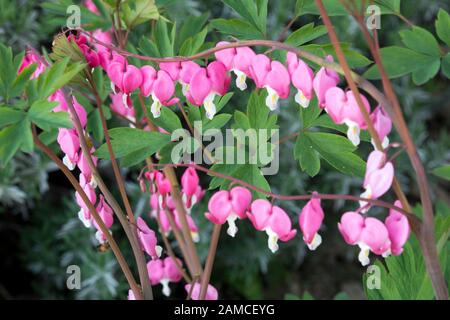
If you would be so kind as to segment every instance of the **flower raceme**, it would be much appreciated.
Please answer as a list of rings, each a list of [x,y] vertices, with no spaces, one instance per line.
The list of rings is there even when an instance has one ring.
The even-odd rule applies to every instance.
[[[289,241],[295,236],[297,231],[292,228],[292,224],[290,218],[284,210],[277,206],[273,206],[269,201],[262,199],[256,199],[251,205],[251,211],[246,213],[256,230],[266,232],[268,236],[268,248],[274,253],[279,249],[278,240],[285,242]]]
[[[372,217],[365,218],[360,214],[356,212],[346,212],[341,218],[338,227],[346,243],[359,246],[360,250],[358,258],[363,266],[368,265],[370,261],[369,256],[369,252],[386,257],[391,254],[396,255],[400,254],[403,250],[403,246],[406,242],[410,233],[410,228],[406,217],[401,213],[391,209],[390,212],[384,223],[377,219]],[[397,200],[394,205],[401,207],[400,202]]]
[[[229,191],[223,190],[217,192],[209,199],[208,208],[209,212],[204,213],[207,219],[216,224],[223,224],[227,222],[229,226],[227,230],[228,235],[234,237],[238,230],[235,221],[238,219],[244,219],[250,206],[252,198],[251,192],[245,188],[237,186],[233,188]]]
[[[168,283],[180,282],[182,275],[176,264],[177,262],[181,267],[181,262],[178,258],[176,263],[172,257],[167,257],[164,259],[160,259],[152,260],[147,263],[147,268],[151,285],[161,284],[163,287],[162,291],[165,296],[170,296],[171,290]]]

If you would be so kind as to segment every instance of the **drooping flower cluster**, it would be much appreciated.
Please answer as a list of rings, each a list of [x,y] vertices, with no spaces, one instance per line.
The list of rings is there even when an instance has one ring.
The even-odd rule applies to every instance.
[[[180,214],[177,209],[171,195],[171,185],[169,180],[162,171],[155,170],[145,173],[145,177],[149,183],[148,191],[151,193],[150,200],[150,206],[152,209],[150,213],[151,217],[158,219],[163,233],[169,235],[174,225],[178,229],[182,229],[182,224]],[[184,207],[187,213],[186,218],[194,243],[199,241],[199,230],[191,214],[191,208],[203,198],[205,192],[201,187],[199,183],[199,178],[197,172],[192,168],[187,168],[181,178],[181,186],[182,184],[181,194]]]

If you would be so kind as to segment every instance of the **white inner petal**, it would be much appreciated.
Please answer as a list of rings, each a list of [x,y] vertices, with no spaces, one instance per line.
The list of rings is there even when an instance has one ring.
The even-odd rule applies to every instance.
[[[215,93],[210,93],[204,100],[203,104],[206,112],[206,117],[211,120],[214,116],[216,113],[216,107],[214,103],[214,101]]]
[[[92,225],[91,219],[86,217],[86,216],[83,209],[79,209],[81,210],[78,213],[78,217],[83,224],[86,228],[90,228]]]
[[[161,256],[162,252],[162,250],[163,250],[161,246],[157,245],[155,247],[155,251],[158,258]]]
[[[348,126],[347,135],[348,139],[352,142],[353,145],[358,146],[360,143],[360,129],[357,123],[354,122],[350,120],[345,120],[344,123]]]
[[[370,186],[367,186],[366,190],[359,196],[362,198],[371,199],[372,197],[372,191]],[[364,209],[361,209],[360,212],[364,214],[365,213],[370,209],[370,206],[368,206],[369,203],[365,201],[359,201],[359,203],[361,208],[364,207]]]
[[[227,221],[229,226],[227,230],[227,234],[232,237],[235,237],[236,233],[237,233],[238,229],[235,223],[238,217],[235,213],[231,213],[227,219]]]
[[[243,72],[239,70],[233,69],[233,71],[236,75],[236,86],[242,91],[243,91],[247,88],[246,79],[246,74]]]
[[[360,252],[358,256],[358,259],[363,267],[364,266],[369,265],[370,261],[369,257],[370,249],[366,244],[362,243],[358,243],[358,245],[360,248]]]
[[[272,251],[270,252],[274,253],[279,249],[278,242],[278,236],[275,232],[271,231],[273,230],[269,227],[265,229],[265,230],[268,236],[268,248]]]
[[[308,248],[312,251],[316,250],[318,246],[322,243],[322,237],[317,233],[316,233],[311,243],[307,243]]]
[[[74,170],[74,169],[76,165],[75,163],[71,162],[68,156],[66,154],[63,158],[63,162],[70,171]]]
[[[161,282],[160,282],[163,287],[162,292],[166,297],[169,297],[171,293],[171,290],[169,286],[169,280],[167,279],[162,279]]]
[[[266,106],[272,111],[276,110],[278,107],[278,103],[279,97],[276,91],[269,87],[270,86],[265,86],[266,90],[267,90],[268,94],[266,98]]]
[[[161,113],[161,106],[162,106],[159,100],[152,94],[152,98],[153,102],[151,106],[151,111],[154,117],[155,118],[156,118],[160,117]]]
[[[298,90],[295,96],[295,101],[304,108],[307,108],[309,106],[310,100],[307,98],[306,97],[301,90]]]

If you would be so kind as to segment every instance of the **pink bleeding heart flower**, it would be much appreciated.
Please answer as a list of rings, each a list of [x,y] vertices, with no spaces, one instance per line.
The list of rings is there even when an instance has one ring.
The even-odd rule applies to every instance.
[[[193,76],[189,85],[189,90],[187,94],[188,99],[193,105],[199,106],[203,104],[205,109],[207,118],[212,119],[216,112],[216,107],[214,103],[214,97],[217,95],[224,95],[228,89],[230,80],[230,78],[227,74],[225,65],[219,61],[214,61],[207,66],[207,68],[200,68]]]
[[[250,74],[257,88],[263,88],[265,84],[265,80],[268,73],[271,69],[271,62],[270,58],[263,54],[256,54],[252,59],[249,69]]]
[[[299,224],[303,234],[303,238],[307,245],[310,250],[314,250],[321,244],[322,240],[321,236],[318,233],[324,218],[324,213],[321,207],[321,200],[313,197],[303,208],[299,217]]]
[[[384,109],[379,105],[372,113],[370,116],[370,119],[379,137],[382,142],[383,149],[387,148],[389,144],[389,140],[388,136],[392,129],[392,122],[389,116],[385,113]],[[376,149],[376,147],[374,142],[372,138],[372,144]]]
[[[190,96],[188,92],[189,92],[189,88],[191,81],[193,77],[201,68],[198,64],[192,61],[185,61],[181,62],[181,68],[178,81],[181,83],[182,87],[182,91],[183,95],[187,97]]]
[[[262,199],[257,199],[251,205],[251,212],[247,212],[247,216],[257,230],[266,232],[268,236],[268,248],[274,253],[279,249],[278,240],[286,242],[293,238],[296,234],[297,230],[292,229],[292,225],[289,217],[284,210],[277,206],[273,206],[269,201]]]
[[[80,151],[79,160],[78,158],[77,166],[79,169],[81,173],[85,178],[87,182],[88,183],[94,188],[96,188],[97,184],[93,175],[92,176],[92,171],[88,163],[87,157],[85,155],[83,151]],[[95,152],[95,148],[90,149],[92,161],[96,167],[98,160],[98,158],[92,154]]]
[[[390,208],[389,215],[385,221],[385,225],[388,231],[389,237],[391,244],[390,252],[394,255],[398,255],[402,253],[404,244],[406,243],[409,237],[410,232],[410,228],[408,220],[406,216],[400,212]],[[398,200],[393,204],[396,206],[402,208],[401,202]]]
[[[313,81],[313,87],[317,97],[318,101],[319,107],[324,108],[325,106],[325,96],[327,92],[330,88],[336,87],[340,81],[339,75],[333,70],[322,67],[317,73]],[[326,61],[333,62],[333,58],[330,54],[326,57]]]
[[[366,123],[352,91],[345,92],[341,89],[337,87],[333,87],[328,90],[326,94],[326,105],[325,110],[336,124],[341,124],[345,123],[348,127],[347,134],[348,139],[356,146],[360,144],[360,130],[367,127]],[[370,105],[367,99],[361,94],[361,96],[364,106],[368,113],[370,113]]]
[[[381,255],[386,256],[389,252],[391,244],[389,237],[388,231],[384,223],[375,218],[369,217],[364,220],[364,227],[361,232],[360,239],[358,244],[361,250],[358,258],[362,265],[365,266],[369,264],[369,250],[377,255]]]
[[[30,79],[34,79],[38,77],[39,75],[45,71],[45,66],[42,62],[40,57],[34,52],[30,50],[28,50],[25,55],[20,66],[19,67],[17,72],[17,76],[19,74],[26,68],[35,63],[36,67],[36,68],[32,75],[31,75]]]
[[[197,199],[194,198],[196,193],[199,186],[199,179],[198,175],[196,171],[193,167],[188,167],[185,171],[182,176],[181,181],[183,196],[183,201],[188,209],[189,208],[191,207],[193,203],[192,202],[196,203]]]
[[[85,128],[87,123],[87,113],[84,107],[79,103],[75,97],[73,97],[73,106],[75,110],[75,112],[79,120],[82,127]],[[74,113],[73,115],[70,111],[70,116],[72,120],[73,122],[74,120]]]
[[[98,15],[99,13],[99,12],[96,6],[92,0],[85,0],[84,2],[84,6],[90,11]]]
[[[80,142],[77,134],[75,130],[71,129],[61,128],[58,132],[57,141],[61,149],[65,154],[63,161],[66,166],[71,170],[73,170],[78,161],[79,157],[78,151],[80,150]]]
[[[63,112],[63,111],[67,112],[68,110],[68,106],[63,94],[61,90],[57,90],[56,92],[49,96],[48,101],[54,102],[58,102],[59,104],[51,111],[56,112]]]
[[[126,62],[114,62],[110,63],[107,69],[107,74],[110,79],[112,84],[113,92],[116,93],[115,87],[119,88],[119,89],[123,94],[123,102],[128,108],[127,102],[127,98],[130,93],[137,89],[141,86],[143,80],[143,76],[140,69],[130,64]]]
[[[191,235],[192,238],[194,242],[198,242],[200,241],[199,230],[196,224],[191,215],[186,215],[186,218]],[[183,227],[178,211],[174,209],[173,212],[176,226],[180,229],[184,228]]]
[[[88,207],[85,203],[81,197],[78,192],[75,193],[76,201],[81,210],[78,212],[78,216],[80,220],[83,223],[85,227],[90,228],[92,224],[92,219],[89,208]],[[87,183],[83,174],[81,174],[80,177],[80,184],[82,187],[90,202],[94,205],[95,205],[97,199],[95,190],[91,185]]]
[[[342,215],[340,222],[338,224],[338,228],[344,239],[347,244],[353,245],[357,244],[360,238],[361,233],[364,226],[364,220],[363,216],[356,212],[347,212]]]
[[[110,107],[112,111],[121,116],[133,122],[135,122],[135,112],[134,110],[132,101],[130,96],[127,97],[127,102],[126,106],[123,102],[122,94],[118,93],[116,94],[110,94],[111,102]],[[129,106],[131,107],[126,107]]]
[[[254,81],[256,86],[259,88],[266,88],[268,94],[266,98],[266,105],[271,110],[275,110],[278,106],[278,102],[279,98],[286,98],[289,96],[290,84],[290,78],[289,73],[283,64],[277,61],[271,61],[266,55],[258,54],[253,57],[249,70],[251,77]]]
[[[157,239],[154,231],[150,229],[145,221],[140,217],[138,217],[137,222],[137,226],[138,238],[140,242],[143,251],[145,251],[152,259],[156,259],[160,257],[162,252],[162,248],[157,245]]]
[[[90,48],[87,44],[78,44],[79,47],[81,51],[84,56],[86,61],[91,68],[96,68],[99,64],[100,66],[100,59],[98,56],[97,52],[96,52]]]
[[[201,285],[197,282],[196,282],[191,290],[192,284],[187,284],[185,285],[185,289],[188,295],[191,293],[191,299],[194,300],[200,300]],[[205,300],[218,300],[218,292],[216,288],[215,288],[210,284],[208,284],[207,291],[205,296]]]
[[[178,282],[182,279],[182,275],[176,264],[177,262],[181,266],[181,262],[178,258],[176,263],[172,257],[167,257],[164,259],[151,260],[147,264],[147,268],[149,276],[150,282],[153,285],[161,284],[163,287],[162,293],[166,296],[170,296],[171,291],[169,285],[170,282]]]
[[[103,43],[110,45],[112,44],[112,37],[111,32],[107,31],[103,31],[100,29],[95,29],[91,34],[94,39],[98,40]],[[93,45],[97,51],[98,55],[101,51],[103,51],[107,52],[108,48],[101,44],[93,41],[91,42],[94,42]],[[101,59],[99,55],[99,61],[101,65]]]
[[[304,108],[308,107],[313,95],[313,86],[314,74],[312,69],[302,60],[298,58],[296,54],[292,52],[287,52],[287,59],[288,69],[293,86],[297,88],[297,93],[295,96],[295,101]]]
[[[347,212],[342,216],[338,227],[346,242],[351,245],[359,245],[360,251],[358,258],[362,265],[365,266],[369,264],[369,254],[371,250],[375,254],[384,256],[389,253],[389,250],[391,245],[386,227],[382,222],[375,218],[369,217],[370,218],[365,218],[356,212]]]
[[[96,208],[99,215],[106,227],[106,228],[110,229],[112,225],[114,220],[113,215],[113,211],[109,205],[105,202],[103,195],[100,195],[99,204],[98,202],[97,208]],[[94,219],[94,226],[97,230],[96,235],[96,239],[101,243],[105,243],[107,239]]]
[[[161,106],[169,106],[176,103],[180,100],[176,97],[172,97],[175,92],[175,85],[172,79],[168,73],[163,70],[159,70],[157,73],[156,79],[154,80],[151,94],[153,102],[151,106],[151,112],[155,118],[159,117],[161,113]]]
[[[228,71],[234,72],[236,76],[236,85],[239,89],[243,91],[247,88],[246,78],[251,76],[250,69],[251,64],[253,59],[256,55],[252,49],[248,47],[240,47],[236,48],[232,48],[220,50],[214,53],[217,60],[223,63]],[[229,42],[222,41],[222,42],[217,43],[216,47],[220,47],[229,44]]]
[[[233,188],[229,191],[223,190],[217,192],[209,199],[208,208],[209,212],[204,213],[207,219],[216,224],[223,224],[227,221],[229,226],[227,230],[228,235],[233,237],[237,234],[238,229],[235,223],[236,219],[245,219],[247,211],[251,203],[252,195],[248,189],[239,186]]]
[[[361,194],[361,198],[373,199],[377,199],[386,193],[390,188],[392,184],[394,176],[394,168],[391,162],[387,162],[386,155],[382,152],[377,150],[373,150],[370,154],[367,161],[366,170],[364,181],[363,185],[365,189],[365,192]],[[361,212],[366,212],[370,206],[364,201],[360,201],[360,205],[364,208]]]
[[[172,80],[174,81],[178,81],[179,79],[181,68],[181,62],[179,61],[175,62],[163,62],[159,63],[159,66],[160,70],[163,70],[168,73]]]
[[[152,92],[154,82],[157,78],[157,72],[152,66],[148,65],[141,67],[141,71],[143,79],[142,83],[140,87],[140,91],[143,96],[148,97]]]
[[[126,64],[126,58],[125,58],[119,54],[109,49],[107,50],[101,50],[98,52],[99,62],[102,68],[107,72],[109,67],[112,63],[118,63],[123,65]],[[115,92],[116,90],[114,83],[111,83],[112,90]]]
[[[163,173],[159,171],[155,171],[155,179],[156,185],[158,189],[159,194],[163,196],[171,192],[171,186],[170,181]]]

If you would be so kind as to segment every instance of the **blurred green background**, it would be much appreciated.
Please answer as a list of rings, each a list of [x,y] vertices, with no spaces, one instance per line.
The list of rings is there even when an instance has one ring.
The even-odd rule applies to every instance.
[[[35,299],[125,299],[128,288],[111,252],[102,253],[97,251],[93,232],[84,229],[76,216],[77,208],[74,202],[74,193],[65,179],[45,156],[38,153],[31,156],[20,154],[5,168],[0,169],[0,299],[30,298]],[[356,249],[345,244],[335,228],[341,212],[349,208],[343,202],[324,202],[326,218],[322,234],[324,243],[315,253],[308,252],[300,238],[282,245],[280,251],[273,256],[267,248],[265,235],[254,231],[249,223],[240,223],[238,235],[233,239],[222,234],[211,282],[219,289],[221,298],[243,299],[309,297],[320,299],[342,298],[365,299],[362,281],[363,269],[355,259]],[[394,82],[407,122],[426,168],[432,188],[433,199],[448,205],[450,201],[448,194],[449,184],[431,174],[432,169],[450,161],[449,117],[450,95],[448,79],[438,76],[423,86],[415,86],[408,75]],[[61,30],[52,21],[52,16],[41,8],[41,0],[0,0],[0,41],[12,47],[16,53],[29,45],[41,50],[49,50],[54,34]],[[269,178],[273,192],[285,194],[297,194],[318,190],[324,193],[339,193],[360,194],[360,178],[347,177],[324,165],[321,173],[312,179],[299,170],[298,162],[292,157],[293,140],[284,144],[281,149],[279,175]],[[169,1],[157,1],[163,15],[180,24],[187,16],[208,12],[211,18],[229,18],[235,14],[220,1],[194,0],[173,0]],[[402,4],[402,13],[414,23],[432,30],[438,8],[450,9],[449,1],[405,0]],[[270,38],[276,39],[293,15],[295,0],[269,1],[268,29]],[[366,47],[356,24],[350,17],[333,18],[340,38],[367,55]],[[395,161],[397,175],[413,204],[418,200],[418,191],[406,156],[402,155]],[[137,215],[149,213],[148,196],[141,193],[136,182],[137,171],[126,171],[127,188]],[[398,31],[406,27],[396,16],[383,16],[380,40],[382,45],[395,43],[398,39]],[[282,136],[294,132],[299,126],[296,108],[283,108],[278,118]],[[205,203],[192,212],[201,229],[200,256],[206,256],[211,225],[204,219]],[[82,290],[66,290],[66,267],[71,264],[80,265],[82,274]],[[296,215],[305,203],[292,202],[279,204],[292,214],[294,223],[298,228]],[[321,23],[320,17],[307,15],[296,20],[289,32],[309,22]],[[109,163],[102,162],[100,168],[109,184],[114,185]],[[121,232],[115,232],[116,236],[127,257],[132,261],[130,250]],[[183,298],[185,293],[181,285],[177,285],[173,297]],[[215,42],[221,38],[216,32],[209,40]],[[208,178],[203,178],[202,183],[206,189]],[[390,141],[399,140],[394,132]],[[161,297],[160,288],[156,288],[156,296]],[[112,232],[120,229],[115,225]],[[239,102],[239,96],[233,98]]]

